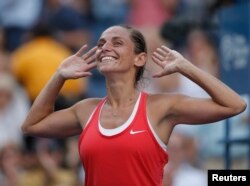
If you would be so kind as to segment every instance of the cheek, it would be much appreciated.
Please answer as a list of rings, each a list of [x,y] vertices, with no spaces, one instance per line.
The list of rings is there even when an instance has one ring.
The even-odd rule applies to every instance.
[[[96,60],[100,57],[102,50],[101,49],[97,49],[95,54],[96,58]]]

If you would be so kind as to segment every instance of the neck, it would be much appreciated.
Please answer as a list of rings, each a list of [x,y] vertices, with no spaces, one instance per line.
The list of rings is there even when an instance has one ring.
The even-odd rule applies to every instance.
[[[136,101],[139,95],[139,89],[138,91],[136,87],[134,87],[134,82],[132,81],[125,81],[127,80],[121,81],[108,81],[107,79],[107,102],[114,108],[122,107],[130,104]]]

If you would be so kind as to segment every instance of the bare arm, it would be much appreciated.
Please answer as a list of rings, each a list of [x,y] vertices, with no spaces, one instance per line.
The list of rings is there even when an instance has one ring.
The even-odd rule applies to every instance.
[[[57,71],[50,80],[40,93],[34,102],[22,127],[23,132],[27,134],[40,136],[45,137],[62,137],[74,135],[79,134],[81,130],[81,126],[76,116],[75,107],[77,106],[70,107],[70,108],[54,112],[54,105],[58,94],[64,83],[68,79],[73,79],[90,76],[92,74],[88,71],[96,66],[95,57],[94,53],[95,53],[96,48],[92,49],[83,55],[84,52],[87,46],[85,44],[75,55],[71,56],[63,61],[59,67]]]
[[[160,47],[154,53],[152,57],[153,61],[163,68],[163,71],[155,75],[154,77],[161,77],[170,74],[178,72],[190,79],[203,88],[211,97],[211,99],[202,99],[194,98],[186,96],[179,95],[171,96],[171,105],[168,109],[168,114],[172,119],[175,124],[181,123],[194,124],[198,124],[214,122],[220,120],[236,115],[244,111],[246,107],[246,104],[239,95],[223,83],[211,75],[201,70],[192,64],[184,58],[178,52],[171,50],[164,46]],[[169,101],[169,97],[165,99]]]

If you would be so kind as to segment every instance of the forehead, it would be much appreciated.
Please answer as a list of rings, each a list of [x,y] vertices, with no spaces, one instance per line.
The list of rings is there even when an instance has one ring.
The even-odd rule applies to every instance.
[[[130,40],[131,42],[130,35],[130,34],[128,30],[122,27],[116,26],[112,27],[111,27],[105,30],[102,34],[100,38],[101,39],[105,39],[120,38],[127,40]]]

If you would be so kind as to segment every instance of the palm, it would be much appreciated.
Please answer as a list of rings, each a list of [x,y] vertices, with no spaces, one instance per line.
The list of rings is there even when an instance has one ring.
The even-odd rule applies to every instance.
[[[74,79],[91,75],[91,73],[89,72],[92,68],[96,67],[95,56],[96,47],[93,48],[84,54],[84,52],[87,47],[85,44],[77,53],[69,57],[63,61],[59,68],[60,73],[64,79]]]
[[[177,72],[177,65],[184,59],[181,54],[164,46],[159,47],[161,48],[157,48],[157,50],[153,53],[152,58],[154,62],[162,68],[162,71],[155,75],[153,76],[156,77],[162,77],[162,76],[171,74]]]

